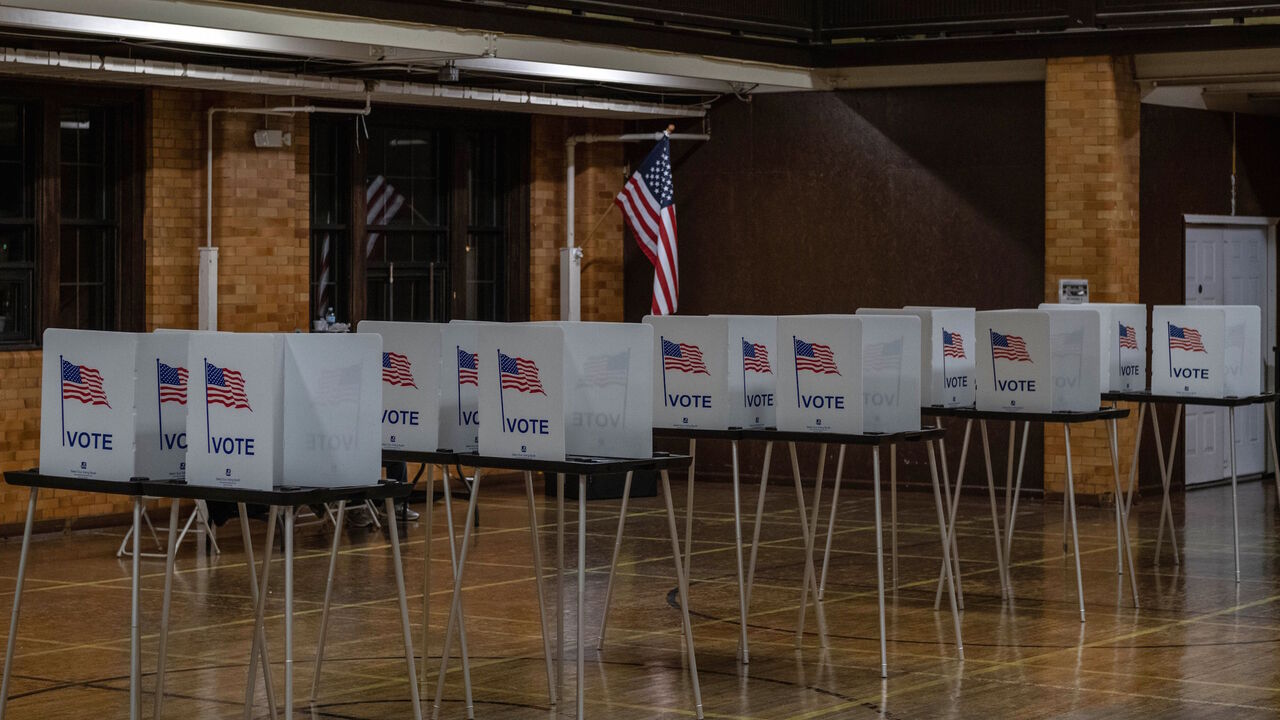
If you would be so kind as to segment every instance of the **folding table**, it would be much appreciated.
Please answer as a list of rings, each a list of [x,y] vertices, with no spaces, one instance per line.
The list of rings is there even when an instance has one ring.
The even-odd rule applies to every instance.
[[[1136,402],[1139,406],[1138,427],[1135,439],[1124,511],[1125,517],[1129,515],[1134,490],[1144,419],[1149,406],[1162,482],[1162,503],[1156,548],[1157,560],[1161,550],[1166,519],[1170,527],[1170,538],[1175,564],[1180,563],[1169,493],[1180,426],[1186,406],[1224,407],[1228,409],[1235,573],[1236,584],[1240,582],[1239,531],[1238,521],[1235,427],[1236,409],[1261,404],[1264,408],[1264,428],[1274,467],[1278,501],[1280,501],[1280,464],[1275,437],[1275,405],[1278,395],[1274,393],[1245,396],[1215,398],[1175,395],[1158,395],[1147,392],[1116,392],[1103,393],[1104,402]],[[1168,453],[1166,456],[1155,404],[1171,404],[1176,406]]]
[[[1074,481],[1071,453],[1071,427],[1076,424],[1102,421],[1107,428],[1117,502],[1116,511],[1118,552],[1127,557],[1134,607],[1139,607],[1136,579],[1127,528],[1127,518],[1119,506],[1121,495],[1118,458],[1117,421],[1129,415],[1128,409],[1107,408],[1086,412],[1049,412],[1045,413],[1004,410],[978,410],[974,408],[958,408],[922,407],[922,414],[938,418],[948,417],[979,421],[985,444],[987,435],[986,421],[1007,421],[1011,423],[1010,448],[1010,460],[1016,437],[1016,423],[1023,423],[1023,428],[1020,455],[1016,476],[1006,480],[1006,522],[1003,553],[998,559],[1003,561],[1002,576],[1007,598],[1013,600],[1012,583],[1009,571],[1018,499],[1021,487],[1027,440],[1031,423],[1048,424],[1062,424],[1064,431],[1066,462],[1066,486],[1064,508],[1064,522],[1068,511],[1071,531],[1081,622],[1085,621],[1082,574],[1074,490]],[[988,453],[987,471],[990,483],[991,473]]]
[[[284,718],[293,718],[293,563],[294,519],[297,508],[306,505],[339,503],[338,518],[330,561],[330,573],[325,595],[325,609],[329,606],[334,564],[341,533],[342,516],[347,504],[381,500],[385,503],[396,579],[411,702],[415,719],[422,720],[398,533],[393,502],[408,497],[413,487],[409,483],[389,482],[358,486],[326,488],[283,487],[261,490],[193,485],[180,481],[156,482],[143,480],[136,483],[144,495],[171,499],[170,530],[176,530],[179,502],[185,499],[236,503],[239,509],[250,573],[251,598],[255,604],[255,620],[245,696],[245,713],[250,713],[256,689],[257,665],[260,657],[267,680],[268,701],[275,716],[265,638],[265,609],[277,514],[284,510],[285,616]],[[157,663],[156,717],[160,717],[162,709],[168,626],[176,534],[171,532],[169,538],[159,651]],[[270,506],[260,591],[257,584],[245,509],[250,504]],[[326,611],[317,656],[317,668],[323,653],[323,627],[328,618]]]
[[[887,648],[884,594],[885,582],[880,480],[881,472],[881,447],[903,443],[925,442],[928,451],[948,582],[951,564],[947,542],[948,522],[941,496],[932,444],[944,434],[938,428],[926,428],[921,430],[893,433],[841,434],[825,432],[800,432],[769,429],[743,431],[742,439],[763,440],[767,443],[750,558],[745,601],[749,604],[754,575],[769,469],[769,460],[773,442],[788,442],[802,532],[805,538],[805,565],[797,627],[797,644],[802,640],[809,591],[813,593],[821,644],[826,647],[826,623],[813,558],[827,444],[840,445],[833,498],[833,517],[841,479],[844,449],[848,446],[870,446],[872,450],[877,566],[877,584],[881,666],[881,677],[887,677]],[[820,447],[813,516],[810,520],[804,501],[796,444],[801,442],[818,443]],[[958,656],[963,660],[963,643],[953,581],[950,594]],[[829,538],[834,527],[829,527]]]
[[[559,665],[563,665],[564,647],[563,618],[564,614],[563,589],[564,505],[564,475],[578,475],[578,586],[576,616],[577,629],[576,660],[577,673],[576,718],[585,717],[585,651],[584,641],[586,542],[586,500],[588,479],[596,475],[630,473],[639,470],[651,470],[661,472],[672,546],[697,717],[704,717],[687,596],[688,588],[681,556],[678,533],[670,489],[669,470],[686,468],[691,460],[688,456],[660,454],[647,458],[631,459],[571,456],[562,461],[499,457],[462,454],[455,456],[459,463],[477,468],[477,476],[472,488],[455,578],[450,614],[448,619],[432,716],[438,716],[451,648],[454,623],[459,625],[459,641],[464,653],[466,646],[461,598],[466,561],[473,529],[471,519],[474,515],[481,482],[481,470],[508,470],[524,472],[530,502],[531,520],[538,590],[541,595],[541,562],[532,502],[532,472],[553,473],[557,475],[557,656]],[[543,614],[544,652],[548,652],[545,619]],[[467,716],[475,717],[468,698]],[[558,669],[556,685],[560,685],[563,674]],[[548,683],[553,670],[548,663]]]
[[[130,720],[139,720],[141,712],[139,594],[140,533],[143,489],[141,483],[130,481],[111,481],[83,478],[43,475],[36,468],[28,471],[10,471],[5,473],[5,481],[11,485],[29,488],[29,498],[14,592],[14,596],[4,662],[3,679],[0,683],[0,720],[5,716],[28,556],[38,493],[42,489],[59,490],[127,496],[132,498],[132,537],[131,578],[130,689]]]

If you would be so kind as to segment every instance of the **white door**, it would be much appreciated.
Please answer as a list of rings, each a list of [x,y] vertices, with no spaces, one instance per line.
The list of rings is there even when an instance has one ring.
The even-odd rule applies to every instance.
[[[1188,223],[1186,227],[1186,304],[1224,304],[1257,305],[1263,309],[1263,333],[1275,319],[1268,302],[1267,248],[1268,226],[1264,219],[1257,224],[1239,224],[1238,220],[1230,223]],[[1189,405],[1185,412],[1185,433],[1186,484],[1190,485],[1218,480],[1230,476],[1228,410]],[[1237,474],[1244,475],[1261,472],[1264,468],[1264,426],[1261,406],[1253,406],[1236,410],[1236,448]],[[1264,355],[1271,353],[1269,341],[1263,338]]]

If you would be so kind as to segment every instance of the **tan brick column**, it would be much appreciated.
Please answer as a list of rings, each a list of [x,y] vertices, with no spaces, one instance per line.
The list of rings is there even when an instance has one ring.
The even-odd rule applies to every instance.
[[[1059,278],[1088,278],[1093,302],[1137,302],[1139,298],[1139,135],[1140,98],[1130,57],[1099,56],[1050,59],[1047,64],[1045,96],[1045,300],[1056,301]],[[1077,494],[1104,496],[1114,491],[1105,428],[1100,424],[1076,425],[1072,430],[1073,468]],[[1045,487],[1047,494],[1061,493],[1065,485],[1064,439],[1061,425],[1045,428]],[[1121,422],[1120,451],[1122,481],[1126,481],[1136,419]]]

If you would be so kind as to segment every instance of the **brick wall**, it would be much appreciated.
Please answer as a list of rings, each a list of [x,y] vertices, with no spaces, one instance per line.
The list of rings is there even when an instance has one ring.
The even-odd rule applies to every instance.
[[[253,148],[252,131],[266,124],[261,116],[219,114],[215,123],[214,239],[219,248],[219,329],[237,331],[290,331],[308,323],[309,123],[307,116],[272,117],[269,126],[293,132],[293,147],[275,150]],[[194,328],[197,321],[197,249],[204,240],[206,108],[213,105],[259,107],[270,101],[258,96],[213,94],[187,90],[154,89],[147,92],[143,135],[147,144],[143,228],[146,262],[146,327]],[[37,466],[39,450],[41,352],[37,351],[0,352],[0,471]],[[129,501],[108,496],[48,491],[41,493],[37,509],[37,521],[74,521],[130,511]],[[25,518],[27,491],[0,484],[0,525],[12,526]]]
[[[1062,278],[1088,278],[1093,302],[1139,302],[1139,133],[1140,99],[1130,57],[1100,57],[1050,58],[1047,65],[1045,100],[1045,301],[1057,301],[1057,281]],[[1114,492],[1106,428],[1097,423],[1077,426],[1072,430],[1073,472],[1078,493],[1101,496]],[[1045,491],[1061,493],[1065,484],[1065,443],[1061,426],[1048,426],[1045,431]],[[1120,424],[1121,478],[1127,480],[1128,447],[1132,446],[1136,416]]]
[[[623,221],[620,212],[611,204],[624,179],[623,146],[618,143],[577,144],[575,152],[576,179],[575,212],[576,242],[584,251],[581,285],[582,320],[622,321],[624,293],[622,265]],[[572,135],[589,133],[620,134],[624,129],[620,121],[583,120],[536,116],[532,118],[531,153],[530,320],[560,319],[559,249],[565,245],[565,140]]]

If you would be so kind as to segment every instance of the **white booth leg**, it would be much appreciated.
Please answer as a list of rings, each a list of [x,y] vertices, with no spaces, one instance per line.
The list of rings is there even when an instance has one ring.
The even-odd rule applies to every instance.
[[[1235,579],[1236,584],[1240,584],[1240,560],[1237,485],[1236,440],[1235,424],[1236,414],[1236,408],[1232,407],[1228,409],[1229,427],[1229,444],[1228,451],[1230,459],[1233,525],[1233,540]],[[1175,531],[1171,523],[1171,536]]]
[[[1008,569],[1012,561],[1012,542],[1014,531],[1016,526],[1017,510],[1025,465],[1026,450],[1029,433],[1030,422],[1023,422],[1023,432],[1016,473],[1015,485],[1012,494],[1012,505],[1008,509],[1005,542],[1006,575],[1010,575]],[[1010,448],[1016,436],[1016,432],[1010,435]],[[1008,581],[1010,585],[1010,597],[1012,598],[1011,576]],[[1066,531],[1064,526],[1064,538]],[[1064,500],[1064,508],[1066,504]]]
[[[818,620],[821,645],[827,647],[826,625],[822,602],[817,599],[816,575],[813,560],[814,537],[810,530],[802,486],[797,453],[795,443],[790,441],[789,446],[797,503],[797,509],[800,519],[802,533],[805,539],[805,559],[802,586],[802,594],[796,632],[796,645],[800,645],[803,639],[804,619],[806,614],[808,593],[812,589],[815,600],[815,610]],[[825,443],[820,447],[825,455]]]
[[[471,542],[471,535],[482,473],[477,469],[475,479],[471,487],[467,513],[464,517],[464,533],[459,548],[455,543],[448,472],[446,467],[444,478],[444,497],[446,509],[446,521],[449,527],[450,549],[454,567],[451,601],[442,647],[441,661],[432,713],[433,720],[438,717],[440,711],[449,658],[451,651],[454,627],[456,621],[463,668],[465,711],[468,718],[474,718],[474,707],[471,684],[468,646],[463,612],[462,583],[466,559]]]
[[[285,654],[284,677],[285,707],[284,718],[293,719],[293,590],[294,570],[293,566],[294,554],[294,517],[297,509],[291,506],[284,508],[285,600]]]
[[[587,475],[578,475],[577,563],[575,648],[576,652],[576,717],[580,720],[585,717],[585,649],[584,634],[586,563],[586,511]],[[682,606],[687,600],[686,596],[682,601]],[[690,657],[692,657],[692,646],[690,646]]]
[[[539,618],[542,635],[544,658],[546,670],[549,704],[554,708],[557,704],[557,700],[550,644],[550,635],[546,615],[546,604],[543,583],[543,569],[540,537],[538,526],[533,484],[531,472],[524,472],[528,505],[535,584],[539,613]],[[631,473],[627,472],[627,488],[625,492],[629,492]]]
[[[1175,565],[1180,565],[1180,554],[1177,547],[1176,530],[1172,513],[1170,493],[1171,479],[1180,435],[1179,428],[1183,414],[1184,406],[1180,404],[1176,407],[1167,457],[1163,451],[1157,413],[1153,407],[1152,413],[1157,445],[1157,451],[1162,473],[1162,503],[1155,552],[1155,556],[1158,562],[1163,543],[1165,523],[1167,519],[1170,529],[1170,539]]]
[[[155,689],[153,701],[153,718],[163,718],[164,686],[167,652],[167,645],[176,549],[176,535],[179,518],[179,499],[171,499],[167,552],[165,557],[166,562],[159,641],[155,681]]]
[[[818,587],[818,599],[822,600],[825,596],[825,588],[834,533],[834,525],[838,509],[839,493],[842,482],[842,475],[846,446],[841,445],[838,452],[836,470],[833,482],[833,493],[829,515],[829,519],[825,541],[825,545]]]
[[[419,681],[425,691],[427,680],[427,671],[429,655],[430,604],[431,588],[431,552],[433,528],[432,518],[434,505],[434,466],[428,463],[424,468],[426,476],[426,505],[422,516],[424,528],[424,559],[423,572],[421,661]]]
[[[4,717],[7,704],[9,685],[12,673],[13,662],[27,560],[29,551],[38,494],[37,488],[33,487],[29,490],[28,508],[24,523],[24,531],[13,597],[13,604],[6,648],[3,672],[3,678],[0,682],[0,720]]]
[[[625,476],[623,493],[607,585],[603,610],[597,644],[597,651],[603,650],[613,594],[615,578],[624,530],[633,477],[633,471],[628,471]],[[532,495],[529,499],[532,503]]]
[[[959,612],[957,584],[951,575],[952,567],[950,555],[952,548],[943,497],[939,487],[937,463],[935,459],[935,449],[932,442],[926,441],[926,446],[929,462],[943,554],[943,569],[950,602],[957,646],[958,659],[964,660],[963,642]]]
[[[1116,496],[1117,538],[1128,566],[1131,590],[1135,608],[1140,607],[1137,586],[1137,582],[1128,527],[1127,513],[1121,511],[1120,504],[1121,485],[1120,480],[1118,436],[1118,420],[1112,419],[1107,423]]]
[[[959,466],[956,475],[955,491],[951,496],[948,518],[947,542],[950,548],[953,570],[950,576],[952,580],[946,581],[947,574],[940,570],[935,596],[934,610],[939,611],[944,582],[954,582],[957,603],[960,610],[964,609],[962,584],[960,580],[960,569],[958,543],[956,537],[956,525],[970,437],[971,421],[966,423]],[[944,489],[947,484],[947,469],[943,443],[939,439],[937,450],[942,468],[942,474]],[[938,427],[941,428],[940,420]]]
[[[766,498],[766,492],[769,475],[773,442],[767,440],[762,465],[761,481],[758,493],[757,506],[748,566],[745,604],[749,612],[759,545],[763,514]]]
[[[239,509],[250,578],[250,594],[255,606],[254,628],[245,693],[243,714],[244,720],[251,720],[256,694],[256,679],[260,658],[270,713],[273,720],[277,714],[271,670],[268,655],[264,621],[265,609],[274,545],[278,508],[271,505],[268,516],[261,583],[258,582],[252,554],[252,547],[247,520],[247,508],[240,502]]]
[[[1081,622],[1085,622],[1084,592],[1083,588],[1081,562],[1081,555],[1078,537],[1077,519],[1074,495],[1074,486],[1070,437],[1070,425],[1064,423],[1065,450],[1066,462],[1066,504],[1070,511],[1070,527],[1074,550],[1074,557]]]
[[[987,427],[985,421],[979,421],[979,425],[982,442],[988,489],[998,571],[1001,587],[1001,599],[1011,598],[1007,555],[1004,551],[1004,544],[1001,538],[1001,532],[996,494]],[[969,425],[974,421],[968,420]]]
[[[695,648],[692,627],[689,612],[687,577],[684,572],[680,554],[680,547],[668,471],[662,469],[661,474],[663,493],[666,503],[669,530],[680,598],[683,628],[685,633],[691,680],[695,701],[695,712],[698,720],[703,720],[703,704],[697,668]]]
[[[890,506],[890,532],[891,586],[896,590],[898,586],[898,538],[897,507],[897,476],[896,443],[891,443],[889,447]],[[825,579],[825,562],[824,564],[824,581]]]
[[[749,664],[749,646],[747,632],[747,614],[744,569],[741,505],[740,469],[738,441],[734,439],[731,443],[732,467],[732,478],[736,563],[740,620],[739,650],[738,655],[744,664]]]
[[[557,500],[556,515],[557,519],[556,566],[556,618],[557,632],[556,655],[556,697],[563,697],[565,650],[564,614],[564,537],[565,533],[564,498],[565,478],[564,474],[557,474]]]
[[[319,683],[324,657],[326,639],[330,613],[332,592],[342,528],[345,514],[346,500],[339,501],[336,517],[327,577],[326,579],[319,635],[313,673],[313,680],[310,698],[311,703],[317,702]]]
[[[410,696],[415,720],[422,720],[421,706],[414,662],[414,655],[406,589],[404,577],[394,500],[388,496],[385,500],[385,508],[391,544],[395,575],[397,584],[399,606]],[[317,657],[317,670],[319,666]],[[339,514],[341,517],[341,505]]]
[[[686,532],[684,548],[684,562],[686,579],[690,577],[693,539],[693,525],[694,495],[695,487],[694,478],[696,459],[696,439],[689,439],[689,450],[690,462],[687,472],[686,503],[685,512],[685,528]]]
[[[1139,463],[1141,440],[1145,424],[1145,420],[1148,403],[1139,403],[1139,411],[1134,446],[1131,458],[1128,485],[1124,501],[1124,513],[1127,519],[1130,516],[1133,496],[1136,488],[1136,480]]]
[[[884,564],[880,475],[880,448],[877,444],[873,449],[873,487],[877,568],[878,614],[881,669],[881,678],[887,678],[887,654],[885,597],[885,579]]]
[[[1267,434],[1268,444],[1272,456],[1273,476],[1276,486],[1277,505],[1280,509],[1280,456],[1277,452],[1275,416],[1275,408],[1273,402],[1264,403],[1264,417],[1266,424],[1265,430]]]

